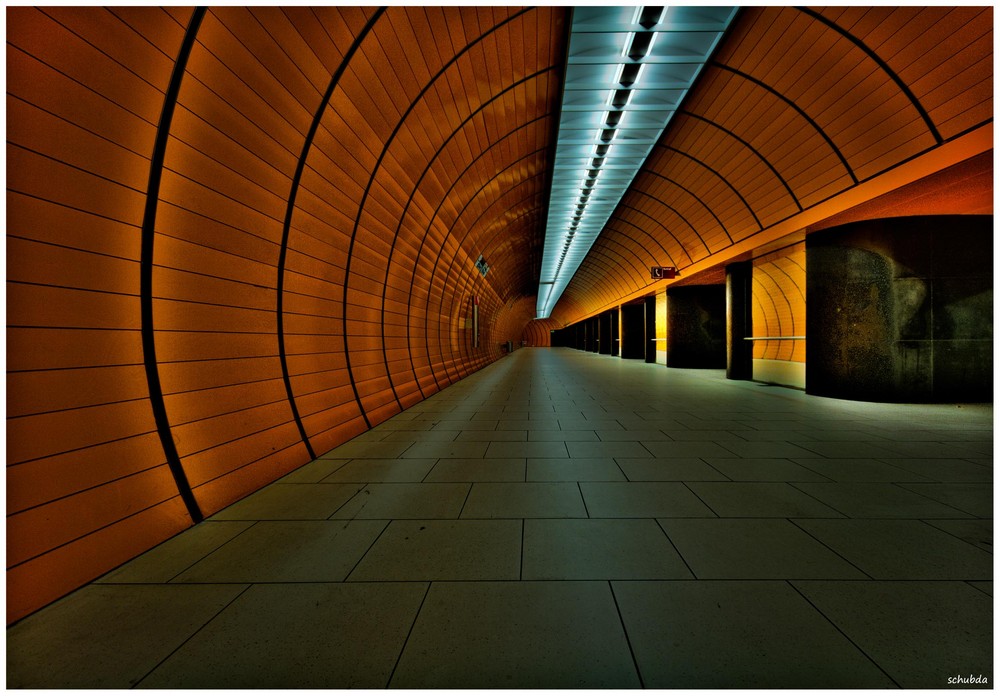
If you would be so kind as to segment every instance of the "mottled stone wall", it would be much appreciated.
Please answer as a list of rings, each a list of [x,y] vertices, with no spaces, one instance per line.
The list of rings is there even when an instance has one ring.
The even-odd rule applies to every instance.
[[[667,367],[690,368],[727,368],[726,317],[726,285],[705,285],[701,286],[685,286],[668,289],[668,302]]]
[[[993,216],[924,216],[866,221],[815,233],[807,237],[807,337],[806,386],[808,393],[843,398],[878,401],[992,401]]]

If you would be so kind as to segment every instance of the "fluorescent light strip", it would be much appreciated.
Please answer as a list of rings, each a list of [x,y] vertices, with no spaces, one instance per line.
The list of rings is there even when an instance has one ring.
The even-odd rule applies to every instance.
[[[685,93],[736,14],[736,7],[637,7],[586,7],[574,8],[567,66],[567,82],[563,99],[574,99],[572,108],[563,105],[553,172],[536,314],[539,319],[548,317],[647,157],[680,104],[660,95],[638,108],[635,95],[667,82],[675,92],[677,79],[673,72],[653,73],[652,84],[645,85],[646,73],[679,64],[697,64],[681,95]],[[686,31],[681,24],[702,36],[707,32],[716,34],[705,54],[693,59],[681,36]],[[589,131],[579,129],[589,111],[596,127]],[[628,112],[641,108],[631,128]],[[594,100],[588,108],[587,97]]]

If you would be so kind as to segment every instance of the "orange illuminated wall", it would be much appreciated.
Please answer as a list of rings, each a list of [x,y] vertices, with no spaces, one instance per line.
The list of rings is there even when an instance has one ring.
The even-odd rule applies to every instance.
[[[552,320],[534,320],[526,325],[521,337],[526,347],[551,347],[551,336],[550,331],[556,329],[557,325]]]
[[[500,357],[502,341],[517,340],[533,317],[555,123],[561,86],[565,11],[559,8],[323,7],[176,8],[20,7],[7,9],[8,622],[14,621]],[[465,325],[475,295],[480,301],[480,348]],[[474,266],[481,254],[491,266],[485,278]]]
[[[775,363],[806,363],[806,298],[806,278],[805,245],[804,241],[752,260],[752,324],[754,338],[763,339],[753,341],[754,379],[790,384],[804,388],[804,377],[798,377],[803,368],[790,365],[776,365]],[[788,377],[789,371],[794,371],[796,377]]]

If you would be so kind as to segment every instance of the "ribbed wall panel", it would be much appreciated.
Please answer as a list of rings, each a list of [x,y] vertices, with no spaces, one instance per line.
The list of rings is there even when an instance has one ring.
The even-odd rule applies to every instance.
[[[501,340],[512,340],[532,318],[551,151],[549,141],[561,86],[565,9],[493,8],[219,7],[209,8],[192,34],[184,72],[173,77],[193,12],[174,8],[14,8],[8,11],[8,554],[9,620],[15,620],[193,523],[180,493],[189,486],[200,514],[211,514],[449,384],[501,357]],[[141,296],[143,223],[153,210],[151,295]],[[474,294],[480,296],[481,348],[474,349],[465,324]],[[183,480],[172,475],[163,437],[172,441]],[[485,279],[473,267],[480,253],[492,264]],[[156,348],[155,364],[143,347],[144,335]],[[141,325],[143,306],[151,307],[152,326]],[[153,157],[158,133],[163,139],[162,161]],[[157,128],[172,107],[168,133]]]
[[[8,60],[8,201],[7,563],[8,621],[18,618],[191,524],[165,460],[148,398],[140,329],[139,271],[141,227],[156,125],[186,22],[156,8],[142,13],[143,34],[132,30],[135,12],[98,8],[8,8]]]

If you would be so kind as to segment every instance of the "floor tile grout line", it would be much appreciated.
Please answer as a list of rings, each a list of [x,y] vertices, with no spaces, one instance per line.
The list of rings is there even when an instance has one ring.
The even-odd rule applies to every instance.
[[[394,520],[388,520],[383,526],[379,533],[371,542],[362,554],[360,554],[357,560],[346,574],[340,582],[344,583],[348,582],[350,577],[378,542],[385,534],[389,527],[393,524]]]
[[[786,580],[785,583],[805,601],[838,632],[876,667],[881,672],[898,688],[903,688],[879,663],[860,646],[838,625],[811,600],[805,594],[793,581]]]
[[[679,482],[703,505],[718,518],[724,518],[719,513],[691,488],[685,481]]]
[[[470,482],[465,498],[461,507],[457,515],[454,519],[458,520],[463,519],[462,515],[466,506],[471,495],[472,490],[475,485],[475,482]]]
[[[592,519],[586,500],[586,498],[582,489],[581,481],[576,481],[581,500],[583,504],[587,519]]]
[[[729,476],[707,461],[705,457],[699,457],[698,459],[707,466],[714,471],[718,473],[730,482],[737,482]]]
[[[668,519],[666,518],[655,518],[653,520],[671,545],[674,550],[682,561],[694,580],[698,580],[700,579],[673,540],[661,522],[661,519]]]
[[[840,553],[835,549],[801,525],[796,523],[796,519],[817,519],[815,518],[785,518],[788,522],[835,555],[850,566],[856,569],[868,578],[873,581],[877,579],[858,565]],[[822,518],[825,519],[834,519],[832,518]]]
[[[179,577],[220,550],[248,532],[262,520],[212,520],[212,517],[202,521],[199,525],[215,521],[218,522],[252,522],[246,528],[216,547],[206,553],[169,578],[166,582],[159,584],[181,584],[173,582]]]
[[[417,622],[425,604],[431,588],[433,581],[428,581],[426,589],[408,630],[407,635],[400,648],[399,653],[386,681],[385,689],[389,688],[401,661],[402,657],[411,638]]]
[[[918,521],[928,526],[936,531],[942,532],[979,550],[993,555],[993,551],[988,551],[980,546],[949,531],[936,526],[930,521],[934,519],[945,520],[951,520],[956,518],[919,518],[912,521]],[[994,518],[958,518],[954,521],[988,521],[992,524]]]
[[[138,687],[154,672],[167,662],[197,635],[209,625],[213,621],[219,617],[253,587],[254,583],[220,583],[218,584],[237,585],[245,584],[246,586],[234,597],[216,612],[206,619],[201,626],[194,630],[166,656],[146,672],[143,676],[136,680],[134,684],[130,684],[128,688],[132,689]]]
[[[524,560],[525,542],[525,533],[526,521],[523,517],[521,520],[521,539],[519,561],[519,567],[518,580],[523,581]]]
[[[933,498],[925,494],[905,488],[901,483],[915,483],[913,482],[891,482],[891,485],[909,493],[914,494],[931,501],[965,514],[978,518],[979,517],[972,513],[945,502]],[[976,485],[989,486],[992,491],[993,484],[983,484],[973,484]],[[918,485],[922,482],[916,482]]]
[[[645,689],[645,683],[642,674],[628,630],[614,588],[612,580],[607,580],[608,586],[612,596],[622,629],[632,659],[635,672],[640,684],[640,688]]]

